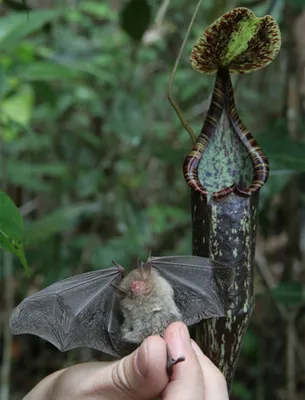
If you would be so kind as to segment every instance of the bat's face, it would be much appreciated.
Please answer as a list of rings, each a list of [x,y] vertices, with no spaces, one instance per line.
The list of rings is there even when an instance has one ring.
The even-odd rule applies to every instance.
[[[152,292],[155,286],[156,274],[152,269],[149,264],[141,263],[139,267],[131,272],[123,279],[118,288],[118,294],[121,299],[126,298],[134,299],[149,296]]]

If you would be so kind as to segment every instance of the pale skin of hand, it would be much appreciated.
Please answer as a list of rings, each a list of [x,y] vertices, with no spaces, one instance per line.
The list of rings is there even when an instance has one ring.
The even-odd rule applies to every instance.
[[[225,378],[216,367],[201,351],[195,342],[191,340],[186,326],[179,321],[170,325],[164,333],[164,337],[152,336],[145,340],[135,352],[119,361],[107,363],[96,362],[81,364],[53,373],[38,384],[23,400],[151,400],[158,397],[164,400],[229,400]],[[166,362],[167,358],[166,343],[168,343],[171,354],[174,359],[183,355],[186,360],[174,366],[172,377],[168,377],[166,371]]]

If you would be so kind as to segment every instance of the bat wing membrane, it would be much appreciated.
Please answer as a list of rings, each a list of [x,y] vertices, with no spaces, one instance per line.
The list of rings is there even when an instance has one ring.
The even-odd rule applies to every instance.
[[[122,271],[116,267],[85,273],[60,281],[25,299],[15,308],[10,319],[10,326],[13,334],[21,334],[26,333],[36,335],[50,342],[62,351],[80,347],[90,347],[118,357],[115,344],[119,339],[119,332],[115,332],[119,327],[118,319],[119,313],[119,301],[113,285],[117,286],[122,281]]]
[[[175,301],[183,317],[183,321],[189,326],[204,319],[225,316],[227,308],[228,296],[228,291],[234,280],[234,269],[207,258],[195,256],[168,256],[162,257],[150,258],[148,262],[171,284],[174,290]]]

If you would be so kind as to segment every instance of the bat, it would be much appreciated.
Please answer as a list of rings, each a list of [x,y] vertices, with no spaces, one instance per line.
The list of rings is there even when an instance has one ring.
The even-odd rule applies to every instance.
[[[83,347],[89,347],[117,357],[128,354],[147,337],[154,334],[162,335],[169,324],[176,321],[182,321],[189,326],[207,318],[224,317],[227,309],[228,298],[234,279],[234,268],[206,258],[195,256],[177,256],[149,257],[145,263],[138,261],[138,267],[126,275],[123,267],[117,264],[112,267],[78,275],[60,281],[23,300],[14,310],[10,319],[10,326],[13,334],[33,334],[45,339],[62,351]],[[168,350],[168,372],[170,376],[172,365],[184,359],[172,360]]]

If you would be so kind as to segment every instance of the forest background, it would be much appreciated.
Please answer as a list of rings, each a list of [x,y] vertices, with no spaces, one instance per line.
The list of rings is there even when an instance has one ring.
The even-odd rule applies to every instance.
[[[192,144],[167,99],[166,90],[172,68],[196,4],[189,0],[39,0],[3,0],[0,6],[0,169],[1,189],[7,192],[21,210],[26,224],[26,254],[33,273],[31,279],[27,278],[18,260],[1,251],[0,335],[0,400],[19,400],[41,379],[52,371],[91,359],[101,360],[101,353],[86,348],[62,353],[48,343],[33,336],[10,337],[8,319],[13,307],[25,297],[53,282],[78,273],[110,266],[112,259],[130,268],[138,257],[145,259],[151,249],[152,255],[191,254],[190,191],[183,178],[182,163]],[[259,17],[269,12],[278,20],[282,34],[282,49],[275,61],[268,67],[255,73],[233,78],[236,101],[240,116],[270,159],[271,169],[269,180],[261,192],[256,257],[256,308],[244,342],[233,386],[232,399],[245,400],[283,399],[298,400],[305,398],[305,270],[304,266],[305,248],[305,137],[304,127],[305,105],[305,0],[250,1],[204,0],[193,27],[173,85],[173,92],[195,132],[199,133],[208,108],[214,79],[192,71],[189,60],[190,51],[195,41],[207,26],[229,9],[239,6],[250,7]],[[287,388],[292,379],[297,397],[288,399]]]

